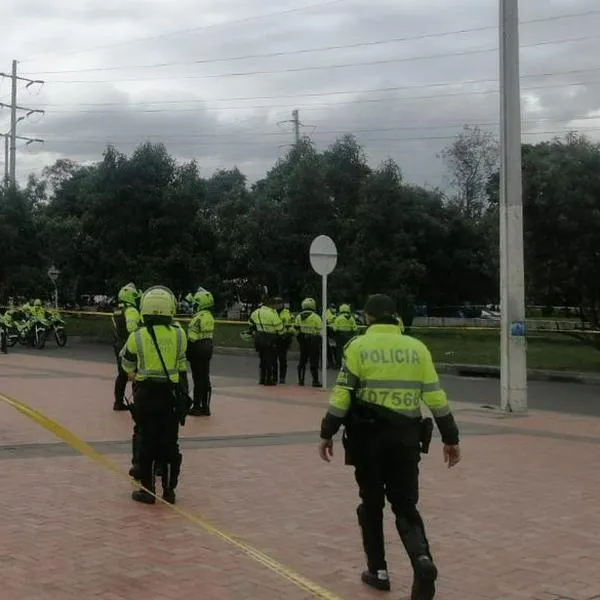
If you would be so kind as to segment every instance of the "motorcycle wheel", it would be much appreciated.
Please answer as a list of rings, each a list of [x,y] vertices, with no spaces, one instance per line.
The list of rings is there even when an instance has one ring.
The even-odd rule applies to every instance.
[[[45,329],[41,327],[36,327],[34,334],[34,345],[36,349],[43,349],[45,345],[46,341],[47,334]]]
[[[62,348],[66,345],[67,341],[67,335],[63,327],[55,327],[54,332],[57,345]]]

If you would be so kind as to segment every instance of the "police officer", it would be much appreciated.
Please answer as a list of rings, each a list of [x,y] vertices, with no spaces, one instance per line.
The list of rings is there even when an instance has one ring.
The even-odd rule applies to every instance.
[[[135,416],[139,431],[139,480],[145,489],[133,491],[132,500],[152,505],[156,500],[148,491],[155,492],[154,471],[155,465],[162,465],[163,498],[170,503],[175,503],[175,491],[178,481],[182,459],[178,443],[178,430],[185,417],[179,398],[187,397],[187,390],[179,388],[185,386],[187,369],[186,353],[187,342],[184,330],[173,323],[177,307],[176,299],[170,290],[159,285],[146,290],[141,299],[141,310],[143,325],[135,332],[130,335],[121,353],[123,368],[136,383],[134,394]]]
[[[319,379],[319,361],[321,352],[323,323],[321,318],[316,312],[316,301],[312,298],[305,298],[302,302],[301,306],[302,310],[296,317],[295,323],[300,351],[300,357],[298,367],[298,386],[304,386],[305,381],[306,367],[309,363],[313,382],[313,387],[321,387],[322,385]]]
[[[336,343],[335,368],[340,370],[343,353],[343,349],[350,339],[356,335],[358,331],[358,327],[356,321],[351,312],[351,307],[347,304],[342,304],[339,308],[339,313],[333,318],[332,327],[334,334]]]
[[[336,368],[336,345],[335,347],[336,340],[333,325],[337,315],[337,309],[336,304],[330,303],[326,311],[326,317],[327,321],[326,325],[327,337],[327,369]]]
[[[368,328],[364,335],[355,337],[344,349],[344,363],[331,396],[328,411],[322,422],[319,452],[322,459],[328,462],[333,452],[332,438],[341,426],[345,426],[343,439],[346,452],[346,463],[354,466],[361,502],[357,511],[368,568],[362,574],[362,582],[374,588],[387,591],[390,587],[385,556],[383,532],[383,509],[386,496],[395,515],[397,529],[414,571],[411,600],[430,600],[434,597],[437,574],[422,519],[417,508],[418,496],[418,468],[421,450],[426,452],[431,437],[432,421],[421,417],[420,403],[424,401],[434,418],[444,443],[443,456],[449,468],[460,461],[459,434],[447,398],[441,387],[430,353],[424,344],[418,340],[400,333],[393,301],[386,295],[373,295],[366,302],[365,312]]]
[[[114,399],[113,410],[118,411],[123,411],[128,409],[124,402],[124,397],[128,379],[127,374],[122,368],[121,363],[120,352],[130,335],[140,327],[141,319],[138,307],[140,295],[134,283],[129,283],[121,288],[118,294],[118,304],[113,313],[112,318],[114,339],[113,343],[113,347],[117,363],[117,369],[118,371],[114,386]]]
[[[213,337],[215,325],[215,321],[211,311],[214,306],[213,294],[203,288],[199,288],[192,298],[192,304],[195,314],[188,326],[188,347],[187,356],[190,363],[194,383],[193,398],[193,404],[190,414],[196,416],[210,416],[211,387],[210,374],[210,364],[213,353]]]
[[[259,369],[260,373],[259,380],[259,385],[273,386],[277,384],[275,379],[277,355],[277,346],[280,336],[283,335],[284,329],[281,319],[275,308],[275,298],[270,298],[250,315],[249,321],[250,329],[254,335],[256,349],[259,354]]]
[[[275,307],[283,324],[283,334],[278,338],[277,351],[276,372],[274,378],[276,381],[278,379],[280,384],[285,384],[287,375],[288,365],[287,357],[293,338],[293,318],[289,308],[285,307],[284,303],[282,298],[278,297],[274,299],[275,303]]]

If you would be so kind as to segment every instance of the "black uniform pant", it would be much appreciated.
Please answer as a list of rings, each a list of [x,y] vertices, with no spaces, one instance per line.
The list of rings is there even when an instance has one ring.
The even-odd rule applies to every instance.
[[[335,341],[335,335],[331,327],[327,327],[327,369],[336,369],[336,349],[331,343],[331,341]]]
[[[314,384],[319,383],[319,366],[321,351],[321,336],[300,334],[298,338],[300,349],[300,357],[298,367],[298,381],[300,385],[304,385],[307,364],[310,366],[310,371]]]
[[[361,530],[364,550],[369,570],[375,572],[381,569],[386,570],[383,524],[383,510],[386,497],[395,516],[396,528],[414,569],[418,558],[423,555],[431,557],[430,550],[423,521],[417,508],[419,492],[419,470],[420,452],[417,444],[403,445],[402,435],[396,427],[385,426],[377,430],[360,434],[355,442],[357,448],[354,461],[356,481],[358,485],[361,502],[357,509],[358,520]]]
[[[353,336],[352,332],[347,331],[335,332],[336,347],[335,348],[335,369],[341,369],[341,363],[342,365],[344,347],[350,340]]]
[[[274,379],[277,380],[278,378],[280,383],[284,383],[287,375],[288,365],[287,359],[292,340],[291,335],[282,335],[277,341],[277,358],[275,368]]]
[[[177,486],[182,460],[178,442],[179,425],[171,385],[167,383],[159,382],[145,381],[136,383],[134,399],[135,403],[135,417],[138,430],[138,453],[140,482],[146,488],[154,492],[154,472],[155,464],[163,465],[163,489],[174,490]]]
[[[114,385],[114,402],[115,406],[124,406],[124,397],[128,379],[127,373],[122,369],[121,358],[119,354],[125,342],[118,341],[113,344],[113,348],[117,364],[117,374]]]
[[[257,332],[255,340],[255,346],[259,356],[259,383],[262,385],[271,385],[276,383],[275,376],[277,369],[277,347],[278,337],[276,334],[272,334],[261,332]]]
[[[194,386],[193,393],[193,407],[197,409],[201,409],[205,410],[209,408],[212,388],[210,377],[210,365],[213,354],[213,342],[210,338],[190,343],[188,357],[190,364]]]

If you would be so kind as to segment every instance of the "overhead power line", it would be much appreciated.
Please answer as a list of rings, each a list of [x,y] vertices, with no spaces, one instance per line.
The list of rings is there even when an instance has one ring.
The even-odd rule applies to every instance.
[[[290,94],[264,95],[253,96],[205,98],[170,100],[141,101],[122,103],[124,102],[80,102],[44,103],[45,107],[76,106],[81,107],[117,107],[121,108],[161,105],[195,104],[210,102],[225,102],[284,99],[291,98],[296,99],[304,97],[319,97],[341,95],[349,95],[392,92],[407,90],[470,85],[490,83],[498,83],[498,78],[492,78],[465,80],[450,82],[442,82],[404,85],[362,89],[336,90],[317,92],[298,92]],[[539,73],[525,74],[521,75],[521,79],[549,77],[596,72],[600,72],[600,66],[591,68],[577,69]],[[238,108],[250,108],[247,106],[242,106]],[[493,94],[498,90],[492,90]],[[468,90],[469,94],[474,92]],[[575,85],[583,84],[579,82]]]
[[[463,121],[436,125],[404,126],[397,126],[366,128],[359,128],[351,127],[344,129],[316,129],[310,137],[329,136],[340,136],[348,134],[354,135],[372,133],[388,133],[406,131],[434,131],[448,129],[462,129],[465,125],[490,128],[499,127],[499,121],[495,120],[467,122]],[[237,131],[229,133],[182,133],[162,134],[157,132],[144,134],[130,139],[139,139],[139,137],[158,138],[165,140],[196,140],[209,139],[221,141],[234,138],[233,142],[245,138],[280,138],[284,139],[289,137],[289,131],[264,131],[251,129]],[[583,115],[563,119],[559,118],[552,118],[528,119],[523,121],[524,125],[532,126],[536,124],[540,125],[546,123],[570,123],[574,121],[600,121],[600,116]],[[102,143],[106,141],[106,136],[89,136],[82,138],[78,136],[58,138],[59,139],[77,141],[84,139],[91,143],[95,142]],[[562,129],[556,129],[555,132],[567,132],[572,129],[567,126]],[[112,136],[112,139],[121,139],[121,136]],[[530,134],[538,134],[534,130]],[[393,138],[378,138],[387,140]],[[594,130],[594,127],[585,129]],[[128,135],[123,138],[129,139]]]
[[[293,107],[301,108],[305,111],[317,110],[323,107],[356,104],[375,104],[389,102],[405,102],[417,100],[437,99],[455,97],[492,95],[499,93],[499,89],[495,87],[487,90],[474,90],[436,93],[432,94],[407,96],[390,96],[382,98],[357,98],[339,101],[303,103],[295,101],[283,104],[273,104],[226,106],[199,107],[181,108],[145,108],[139,109],[134,103],[130,108],[126,105],[121,105],[121,109],[80,109],[74,108],[66,110],[52,110],[52,114],[112,114],[116,113],[129,114],[133,112],[143,114],[174,112],[180,113],[189,112],[212,112],[286,108]],[[530,86],[521,88],[521,92],[527,92],[548,89],[556,89],[583,86],[593,87],[600,84],[600,80],[584,80],[586,81],[568,82]],[[402,90],[407,88],[400,86],[396,88],[386,88],[381,90],[390,91],[395,89]],[[318,95],[325,96],[331,95],[335,93],[324,93]],[[358,89],[355,93],[364,93]]]
[[[497,25],[487,26],[411,36],[397,37],[343,44],[274,52],[202,59],[198,60],[134,65],[123,65],[94,67],[35,72],[39,75],[52,75],[57,74],[103,72],[126,70],[151,69],[167,67],[196,65],[245,60],[299,55],[303,54],[370,47],[410,41],[414,41],[497,29]],[[593,10],[582,13],[578,13],[526,20],[521,24],[528,24],[553,21],[576,17],[596,15],[600,15],[600,10]],[[574,40],[597,38],[596,34],[590,37],[576,38]],[[441,55],[433,55],[433,57],[446,56],[445,52]],[[575,41],[571,39],[565,41]]]
[[[160,39],[223,27],[231,26],[264,19],[317,9],[344,2],[347,0],[324,0],[317,3],[303,6],[250,16],[218,23],[211,24],[154,35],[127,40],[66,52],[52,52],[44,53],[44,58],[50,55],[55,55],[68,56],[101,50],[119,47],[126,45],[150,41]],[[34,58],[31,57],[19,62],[33,62]]]
[[[160,76],[155,76],[151,78],[131,78],[95,80],[91,79],[81,80],[51,80],[51,84],[88,84],[129,82],[158,81],[164,80],[215,79],[230,77],[237,77],[315,71],[379,65],[442,58],[456,57],[497,52],[499,47],[495,46],[491,48],[473,49],[449,53],[449,52],[427,55],[407,57],[397,57],[364,62],[353,62],[325,65],[309,65],[301,67],[294,67],[272,70],[261,70],[215,74]],[[583,36],[558,40],[549,40],[526,44],[522,44],[520,48],[538,47],[542,46],[585,41],[600,38],[600,34]]]
[[[198,146],[207,145],[213,148],[216,142],[222,145],[264,146],[266,144],[259,140],[229,140],[211,141],[193,140],[182,138],[169,139],[168,136],[156,135],[141,135],[136,137],[123,137],[115,136],[99,139],[82,138],[78,137],[54,138],[52,144],[64,143],[89,144],[136,144],[145,141],[152,141],[156,144],[162,140],[169,140],[168,143],[184,146]],[[382,142],[391,142],[395,143],[429,141],[450,141],[456,139],[456,135],[450,135],[394,137],[361,138],[361,142],[365,143]],[[551,130],[522,132],[522,136],[559,135],[569,133],[572,129],[565,128]],[[600,131],[600,127],[589,127],[584,131]],[[347,130],[348,134],[353,133]]]

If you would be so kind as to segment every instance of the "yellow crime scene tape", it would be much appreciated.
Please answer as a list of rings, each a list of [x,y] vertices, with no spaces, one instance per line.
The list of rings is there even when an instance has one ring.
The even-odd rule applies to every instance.
[[[88,457],[115,473],[128,479],[131,484],[148,492],[158,501],[165,505],[185,519],[197,525],[209,533],[242,551],[245,555],[316,598],[324,600],[343,600],[339,596],[299,574],[290,568],[267,555],[259,549],[236,538],[213,525],[204,519],[167,502],[135,481],[116,464],[103,455],[73,433],[52,419],[21,401],[0,393],[0,399],[65,442],[78,452]]]

